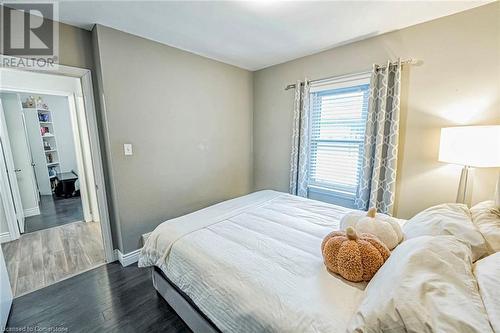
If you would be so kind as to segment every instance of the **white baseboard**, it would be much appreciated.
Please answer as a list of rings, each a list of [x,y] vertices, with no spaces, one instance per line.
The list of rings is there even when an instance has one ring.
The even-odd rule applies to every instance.
[[[120,250],[116,249],[115,250],[116,256],[118,260],[121,264],[124,267],[128,266],[138,261],[140,253],[142,249],[143,248],[141,248],[134,251],[127,253],[123,254]]]
[[[8,232],[3,232],[5,233],[0,233],[0,244],[3,243],[11,241],[10,233]]]
[[[136,250],[128,253],[123,254],[120,250],[116,249],[114,250],[116,259],[120,262],[123,267],[125,267],[134,263],[138,261],[142,248],[140,248]],[[144,245],[146,241],[147,240],[151,233],[151,232],[142,235],[142,241]]]
[[[28,217],[38,215],[40,215],[40,210],[38,206],[37,207],[26,209],[23,210],[24,216],[24,217]]]

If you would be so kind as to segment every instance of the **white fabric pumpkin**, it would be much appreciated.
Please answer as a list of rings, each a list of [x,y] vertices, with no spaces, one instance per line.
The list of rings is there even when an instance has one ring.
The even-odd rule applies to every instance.
[[[358,233],[369,233],[376,236],[391,250],[395,248],[403,239],[403,233],[401,227],[396,219],[384,214],[376,214],[376,208],[372,208],[366,213],[357,211],[346,214],[341,220],[340,224],[341,230],[345,230],[348,227],[354,227]]]
[[[353,211],[343,216],[340,221],[340,230],[345,230],[349,227],[353,227],[355,228],[357,223],[361,218],[366,216],[366,213],[362,211]]]

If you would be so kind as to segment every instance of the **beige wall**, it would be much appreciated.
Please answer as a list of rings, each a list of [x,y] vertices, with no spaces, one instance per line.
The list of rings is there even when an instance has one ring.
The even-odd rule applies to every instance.
[[[92,45],[91,33],[92,32],[65,24],[59,22],[59,59],[60,57],[59,63],[63,65],[85,68],[94,70],[93,62]]]
[[[94,32],[102,86],[101,91],[104,95],[103,122],[107,152],[107,165],[113,178],[111,188],[114,206],[115,219],[118,224],[121,241],[116,244],[122,252],[129,252],[139,247],[141,234],[152,231],[159,223],[227,199],[248,193],[252,188],[252,114],[253,108],[252,73],[244,70],[109,28],[97,25]],[[123,156],[123,143],[133,143],[134,156]]]
[[[461,13],[347,45],[254,72],[254,177],[256,189],[270,188],[284,191],[288,189],[290,143],[291,137],[293,90],[283,91],[284,86],[302,78],[314,79],[368,70],[372,63],[385,63],[388,59],[405,58],[415,58],[421,60],[423,64],[406,69],[402,95],[402,118],[397,193],[395,215],[402,217],[410,217],[420,210],[438,203],[455,201],[460,171],[460,167],[437,163],[440,127],[473,124],[500,124],[500,3],[497,2]],[[492,197],[495,181],[500,169],[477,169],[476,174],[473,201],[477,202]]]

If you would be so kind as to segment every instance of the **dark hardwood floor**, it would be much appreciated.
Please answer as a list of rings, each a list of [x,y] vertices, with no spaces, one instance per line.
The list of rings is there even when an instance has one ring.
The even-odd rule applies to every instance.
[[[27,233],[45,229],[70,223],[83,220],[83,211],[80,197],[63,198],[59,198],[48,195],[42,195],[40,202],[40,210],[41,214],[39,215],[27,217],[25,220],[25,232]]]
[[[6,331],[29,331],[33,327],[34,331],[46,332],[191,332],[187,326],[165,301],[161,298],[152,285],[150,269],[139,268],[135,265],[124,267],[117,262],[105,265],[92,270],[15,299],[11,311]]]

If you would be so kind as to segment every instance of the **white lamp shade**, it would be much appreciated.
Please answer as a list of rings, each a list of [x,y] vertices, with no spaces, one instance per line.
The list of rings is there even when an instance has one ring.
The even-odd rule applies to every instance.
[[[500,167],[500,124],[493,126],[468,126],[441,128],[441,134],[439,156],[439,161],[475,167]]]

